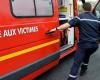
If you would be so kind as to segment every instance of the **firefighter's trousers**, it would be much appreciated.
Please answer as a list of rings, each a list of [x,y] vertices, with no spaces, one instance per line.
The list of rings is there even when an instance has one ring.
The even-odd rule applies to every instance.
[[[98,46],[99,45],[95,42],[81,42],[78,44],[78,48],[75,53],[74,58],[74,62],[71,68],[71,70],[69,76],[75,78],[77,77],[77,75],[79,68],[80,67],[82,63],[87,64],[89,63],[90,56],[97,50]]]

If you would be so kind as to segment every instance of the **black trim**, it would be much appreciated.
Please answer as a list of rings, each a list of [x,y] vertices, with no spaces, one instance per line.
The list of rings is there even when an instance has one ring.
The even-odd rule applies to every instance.
[[[57,52],[52,55],[46,57],[38,61],[34,62],[33,63],[26,66],[17,70],[12,72],[0,77],[0,80],[21,80],[19,79],[35,71],[44,66],[57,59],[60,57],[60,52]]]
[[[53,17],[54,16],[54,5],[53,5],[53,0],[50,1],[52,2],[52,12],[53,14],[49,16],[45,16],[45,15],[44,16],[37,16],[37,14],[35,14],[36,16],[17,16],[13,13],[12,2],[11,2],[12,0],[9,0],[10,3],[10,10],[11,10],[11,14],[12,14],[12,16],[16,17],[16,18],[35,18],[35,17],[40,18],[41,17],[41,18],[44,18],[44,17]],[[34,4],[35,8],[37,7]],[[35,2],[35,1],[32,1]],[[36,11],[36,9],[35,10]],[[35,4],[35,3],[34,3]],[[35,13],[36,13],[36,12]]]
[[[36,4],[35,0],[33,0],[34,4],[35,12],[36,17],[37,15]]]
[[[81,0],[84,5],[85,1],[86,0]]]

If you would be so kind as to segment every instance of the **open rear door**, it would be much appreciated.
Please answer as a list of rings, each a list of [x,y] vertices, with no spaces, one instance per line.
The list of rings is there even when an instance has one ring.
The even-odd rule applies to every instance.
[[[67,22],[74,17],[74,0],[58,0],[59,2],[59,21],[60,25],[66,23]],[[61,44],[60,47],[61,45],[61,50],[65,50],[72,47],[74,44],[74,28],[71,28],[69,32],[68,32],[65,30],[61,31]]]

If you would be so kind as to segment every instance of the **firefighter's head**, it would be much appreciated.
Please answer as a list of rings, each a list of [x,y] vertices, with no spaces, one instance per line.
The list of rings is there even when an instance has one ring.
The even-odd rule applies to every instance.
[[[89,2],[85,2],[87,3],[84,3],[82,7],[83,9],[83,11],[91,11],[92,7],[90,3]]]

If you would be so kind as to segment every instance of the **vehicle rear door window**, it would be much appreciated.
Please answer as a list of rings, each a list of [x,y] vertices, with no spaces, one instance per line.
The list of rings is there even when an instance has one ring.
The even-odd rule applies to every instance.
[[[45,16],[53,16],[53,7],[52,0],[11,0],[11,7],[12,11],[11,9],[13,15],[17,17],[35,17],[40,16],[38,17]]]
[[[17,16],[35,16],[35,12],[34,1],[32,0],[11,0],[12,4],[12,10],[14,15]]]
[[[51,0],[35,0],[36,10],[37,17],[38,16],[52,16],[53,15],[52,2]]]
[[[100,18],[100,1],[96,7],[95,11],[97,18]]]

